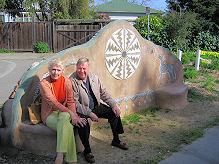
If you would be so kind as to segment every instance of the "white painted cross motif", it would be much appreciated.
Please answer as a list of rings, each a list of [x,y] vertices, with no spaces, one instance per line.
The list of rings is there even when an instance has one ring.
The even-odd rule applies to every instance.
[[[122,28],[123,29],[119,29],[113,33],[111,37],[108,41],[106,46],[105,55],[105,61],[107,68],[111,75],[117,79],[121,80],[129,78],[136,70],[140,62],[141,56],[141,51],[139,42],[137,38],[134,33],[131,30]]]

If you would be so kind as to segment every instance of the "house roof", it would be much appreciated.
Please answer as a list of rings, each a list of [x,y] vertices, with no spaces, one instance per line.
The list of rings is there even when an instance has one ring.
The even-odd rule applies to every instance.
[[[113,0],[106,3],[93,7],[93,10],[96,12],[115,13],[146,13],[146,11],[145,6],[140,5],[128,2],[125,0]],[[150,13],[163,13],[163,11],[158,10],[150,8]]]

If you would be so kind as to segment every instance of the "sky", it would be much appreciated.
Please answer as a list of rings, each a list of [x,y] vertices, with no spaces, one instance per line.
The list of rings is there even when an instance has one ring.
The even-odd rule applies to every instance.
[[[160,10],[164,11],[167,10],[167,5],[165,1],[166,0],[149,0],[151,1],[147,2],[148,6],[154,9]],[[95,5],[98,5],[104,3],[104,0],[95,0]],[[107,0],[109,1],[111,0]]]
[[[167,10],[167,2],[166,4],[165,0],[152,0],[148,2],[149,7],[151,7],[151,8],[164,11]]]

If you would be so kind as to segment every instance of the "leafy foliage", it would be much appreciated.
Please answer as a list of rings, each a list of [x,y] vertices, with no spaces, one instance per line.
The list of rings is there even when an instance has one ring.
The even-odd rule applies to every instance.
[[[34,44],[34,51],[38,53],[48,53],[50,50],[49,45],[47,43],[41,42],[37,42],[39,43]]]
[[[215,84],[211,81],[207,79],[203,86],[201,87],[203,87],[207,90],[209,91],[213,91],[215,86]]]
[[[149,18],[149,34],[150,40],[156,44],[160,45],[167,48],[171,49],[172,42],[168,36],[165,29],[166,29],[166,25],[164,21],[164,20],[157,16],[151,15]],[[143,37],[147,39],[148,37],[148,17],[144,16],[143,16],[139,18],[138,18],[135,23],[134,26],[138,31],[141,35]]]
[[[5,6],[6,5],[5,0],[0,0],[0,9],[3,9]]]
[[[131,123],[136,124],[140,121],[141,117],[138,113],[134,113],[136,114],[129,115],[124,117],[124,120],[128,120],[130,124]]]
[[[196,77],[198,77],[198,73],[196,72],[194,67],[185,67],[184,70],[184,77],[188,79],[198,78]]]
[[[15,51],[6,49],[0,49],[0,53],[15,53]]]
[[[43,0],[25,0],[24,4],[24,8],[28,11],[34,14],[37,18],[37,19],[41,21],[45,21],[49,19],[48,13],[47,12],[49,9],[49,3],[50,5],[49,1]],[[40,7],[40,11],[39,13],[39,9]],[[37,4],[39,5],[36,5]]]
[[[13,16],[20,15],[20,14],[19,10],[23,10],[24,8],[23,9],[24,1],[25,0],[5,0],[4,7],[4,9],[8,9],[10,14]]]
[[[89,18],[89,0],[61,0],[53,1],[51,0],[50,4],[51,12],[51,17],[54,19],[71,19],[76,18],[81,19],[85,19]]]
[[[172,49],[180,49],[184,51],[191,50],[195,50],[199,48],[203,50],[218,51],[218,37],[219,39],[218,30],[219,26],[218,25],[219,20],[217,7],[218,5],[218,1],[212,0],[167,0],[169,11],[165,17],[165,20],[167,28],[166,28],[168,36],[174,41],[176,47],[172,47]]]
[[[197,22],[196,21],[196,15],[195,13],[187,12],[181,12],[171,11],[167,13],[167,14],[164,18],[165,21],[167,25],[166,26],[167,35],[173,40],[176,45],[175,49],[186,50],[188,49],[189,45],[189,41],[191,37],[193,27],[196,26]]]
[[[55,0],[57,1],[49,0],[0,0],[0,5],[9,10],[15,10],[10,12],[13,16],[17,15],[19,16],[21,10],[26,10],[30,12],[35,15],[38,19],[38,20],[43,21],[49,20],[50,18],[55,19],[75,19],[73,18],[81,19],[85,19],[89,18],[90,11],[89,6],[89,0]],[[2,3],[5,2],[5,5]]]
[[[213,70],[219,70],[219,59],[212,59],[211,61],[207,60],[203,60],[200,62],[200,66],[204,68],[207,68]]]
[[[189,88],[188,91],[188,101],[193,102],[201,101],[205,100],[203,95],[198,92],[193,89],[195,88]]]
[[[215,59],[219,58],[219,53],[217,52],[203,51],[201,51],[201,57],[207,59]]]
[[[169,9],[172,10],[179,12],[181,10],[187,12],[187,11],[192,12],[197,14],[197,19],[199,23],[198,23],[196,27],[196,31],[206,31],[208,30],[213,31],[218,30],[218,24],[219,20],[218,15],[218,9],[217,11],[218,5],[218,1],[212,0],[167,0],[168,6]]]
[[[199,33],[198,34],[194,39],[194,48],[195,48],[199,49],[198,48],[203,50],[218,51],[219,49],[219,40],[218,42],[219,37],[217,35],[213,35],[208,31],[204,32],[206,31],[203,31]]]

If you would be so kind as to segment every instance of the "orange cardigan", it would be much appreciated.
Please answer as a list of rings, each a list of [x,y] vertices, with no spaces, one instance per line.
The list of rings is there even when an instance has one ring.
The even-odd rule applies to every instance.
[[[73,112],[77,118],[79,118],[77,114],[76,113],[75,102],[73,98],[73,92],[71,80],[65,77],[66,96],[65,99],[64,103],[62,105],[61,103],[57,101],[52,84],[50,77],[49,75],[48,77],[44,78],[40,83],[40,91],[42,99],[41,110],[41,118],[44,124],[46,124],[46,120],[48,116],[52,113],[53,109],[59,110],[63,112],[68,112],[69,110],[73,111]]]

